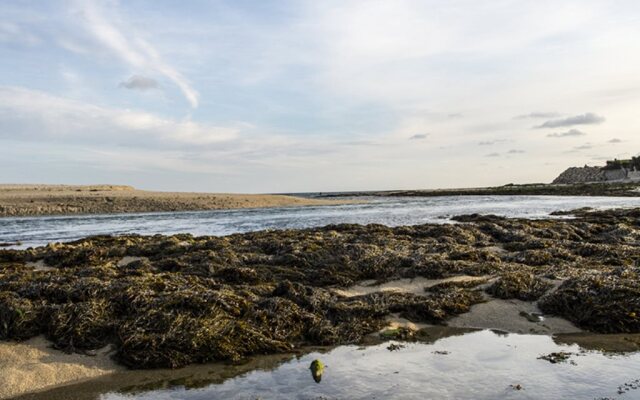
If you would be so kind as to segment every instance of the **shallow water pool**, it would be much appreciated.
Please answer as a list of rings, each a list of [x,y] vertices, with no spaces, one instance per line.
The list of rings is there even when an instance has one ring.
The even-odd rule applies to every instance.
[[[583,345],[574,344],[571,336],[563,338],[538,335],[507,334],[488,330],[470,332],[433,328],[433,340],[428,342],[388,342],[367,346],[343,346],[331,349],[311,351],[304,354],[257,357],[247,364],[239,366],[207,365],[172,371],[136,371],[20,398],[33,400],[48,399],[152,400],[161,399],[206,400],[213,399],[597,399],[604,398],[639,399],[640,357],[637,335],[624,336],[588,335],[579,340]],[[315,383],[308,367],[314,359],[320,359],[326,366],[321,382]],[[566,361],[555,363],[538,358],[553,352],[569,352]],[[596,349],[602,347],[633,351],[604,352]],[[389,351],[389,344],[401,344],[399,350]]]

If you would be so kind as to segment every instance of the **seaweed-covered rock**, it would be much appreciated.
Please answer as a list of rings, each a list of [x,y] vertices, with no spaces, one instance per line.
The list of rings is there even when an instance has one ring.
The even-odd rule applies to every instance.
[[[619,333],[640,332],[640,274],[637,268],[621,268],[610,272],[599,271],[580,275],[565,281],[557,290],[541,299],[539,304],[542,311],[561,316],[573,322],[580,327],[592,331],[604,333]]]
[[[53,307],[48,318],[48,336],[55,344],[57,348],[71,352],[77,349],[97,349],[104,346],[112,339],[115,319],[111,311],[109,302],[104,299],[75,303],[69,303]]]
[[[43,324],[43,316],[44,306],[38,302],[33,302],[28,299],[22,298],[14,293],[8,292],[0,292],[0,339],[5,340],[9,339],[18,340],[24,340],[38,335],[41,331]]]
[[[530,272],[522,271],[516,272],[508,272],[504,274],[494,283],[486,289],[486,292],[495,297],[503,299],[517,299],[527,301],[534,301],[541,297],[552,285]]]
[[[500,277],[486,290],[495,297],[536,300],[550,288],[545,277],[568,279],[558,290],[540,299],[544,311],[564,316],[586,329],[604,332],[640,332],[638,321],[640,294],[637,266],[640,262],[640,210],[609,210],[605,211],[577,211],[575,219],[528,220],[474,215],[457,218],[458,224],[388,227],[380,225],[335,225],[311,229],[254,232],[223,237],[163,236],[98,236],[72,242],[22,250],[0,249],[0,340],[21,340],[45,333],[56,347],[75,352],[114,344],[119,362],[135,368],[172,367],[217,360],[237,361],[252,354],[283,352],[301,345],[330,345],[355,343],[387,326],[387,317],[398,314],[415,322],[445,324],[448,318],[468,311],[472,305],[485,300],[482,292],[475,287],[484,282],[439,284],[422,293],[380,291],[352,297],[340,290],[368,279],[375,284],[403,278],[443,278],[463,275]],[[29,263],[42,261],[51,269]]]

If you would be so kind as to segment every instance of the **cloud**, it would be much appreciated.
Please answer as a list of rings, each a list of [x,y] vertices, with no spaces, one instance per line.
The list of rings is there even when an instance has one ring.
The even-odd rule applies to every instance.
[[[512,149],[504,153],[505,154],[511,155],[518,154],[522,154],[527,153],[523,150],[517,149]],[[501,155],[501,154],[497,152],[493,152],[493,153],[486,154],[485,157],[493,158],[502,156]]]
[[[86,24],[86,27],[95,38],[133,68],[146,70],[161,74],[176,84],[193,108],[197,108],[199,103],[199,94],[182,74],[165,62],[154,47],[142,37],[123,24],[117,24],[106,17],[107,13],[92,1],[79,1]]]
[[[534,127],[537,128],[548,128],[567,127],[575,125],[582,125],[599,124],[605,121],[604,117],[597,115],[593,113],[584,113],[586,114],[578,115],[561,119],[548,120],[541,125]]]
[[[521,115],[514,117],[514,119],[530,119],[549,118],[556,118],[562,115],[556,112],[532,112],[532,113]]]
[[[504,143],[509,141],[505,139],[492,139],[494,140],[489,140],[479,141],[478,144],[480,146],[491,146],[500,143]]]
[[[556,133],[552,133],[547,135],[547,137],[558,138],[567,137],[571,137],[584,136],[587,134],[577,129],[570,129],[569,131]]]
[[[151,89],[155,89],[159,87],[158,82],[154,79],[138,75],[132,75],[129,79],[125,81],[120,83],[120,87],[124,87],[128,89],[138,90],[145,91]]]
[[[188,120],[175,120],[147,112],[98,106],[79,101],[72,100],[25,88],[0,86],[0,136],[16,140],[38,140],[44,138],[70,142],[87,143],[129,144],[144,147],[198,147],[217,144],[236,138],[242,126],[224,127],[204,125]]]
[[[428,134],[415,134],[408,139],[411,140],[422,140],[427,138]]]
[[[621,143],[622,141],[621,139],[617,138],[613,138],[609,140],[608,139],[608,143]]]
[[[574,147],[574,150],[580,151],[581,150],[587,150],[592,148],[593,147],[590,143],[586,143],[586,144]]]

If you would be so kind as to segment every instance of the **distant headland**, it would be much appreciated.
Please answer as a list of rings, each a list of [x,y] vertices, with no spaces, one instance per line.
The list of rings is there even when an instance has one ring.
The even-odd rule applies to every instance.
[[[633,157],[630,159],[620,160],[616,159],[607,161],[604,166],[597,166],[571,167],[560,174],[552,183],[555,184],[570,184],[600,182],[640,182],[640,157]]]

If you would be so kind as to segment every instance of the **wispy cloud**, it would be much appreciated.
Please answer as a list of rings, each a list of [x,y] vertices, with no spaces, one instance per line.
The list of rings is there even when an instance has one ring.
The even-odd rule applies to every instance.
[[[492,139],[494,140],[489,140],[479,141],[478,144],[480,146],[491,146],[500,143],[504,143],[509,141],[505,139]]]
[[[556,118],[560,116],[562,114],[555,112],[532,112],[532,113],[520,115],[513,118],[516,119],[533,119],[552,118]]]
[[[26,93],[18,90],[0,95],[0,152],[5,156],[17,147],[40,147],[42,152],[27,151],[35,160],[51,151],[47,147],[81,147],[105,152],[103,174],[91,177],[108,179],[119,159],[112,155],[127,151],[127,170],[152,159],[137,178],[149,187],[182,188],[192,190],[317,190],[397,187],[473,185],[544,180],[570,165],[581,165],[590,153],[639,147],[638,124],[633,115],[640,102],[631,90],[603,98],[598,91],[609,88],[639,88],[635,73],[640,66],[640,26],[632,17],[640,13],[640,2],[609,2],[596,0],[480,2],[469,0],[446,2],[412,0],[378,1],[340,0],[260,3],[260,8],[229,0],[202,2],[187,7],[174,1],[66,0],[58,2],[0,2],[0,84],[39,90]],[[0,157],[4,180],[37,179],[42,171],[24,159]],[[175,167],[176,175],[156,171],[170,151],[190,168]],[[424,160],[440,165],[475,164],[474,170],[425,168]],[[589,121],[587,110],[608,117],[603,125],[578,125]],[[55,179],[82,180],[83,168],[74,168]],[[200,171],[220,171],[228,175],[195,181]],[[593,150],[561,153],[590,140]],[[588,136],[559,136],[574,128],[588,132]],[[67,150],[67,160],[76,163],[78,150]],[[532,131],[528,128],[544,124],[562,126]],[[86,157],[85,166],[96,167],[92,157]],[[622,144],[607,143],[613,137],[625,140]],[[50,66],[50,74],[42,75],[42,65]],[[50,168],[64,168],[64,160]]]
[[[138,144],[143,147],[184,146],[202,146],[216,144],[237,137],[240,127],[220,127],[203,125],[187,120],[178,121],[147,112],[97,106],[48,94],[43,92],[14,87],[0,87],[0,137],[18,139],[35,140],[39,138],[51,138],[71,140],[81,143],[103,143]]]
[[[127,80],[120,83],[120,86],[128,89],[139,90],[144,91],[158,88],[159,86],[158,82],[154,79],[138,75],[133,75]]]
[[[599,124],[605,121],[605,118],[594,113],[589,112],[581,115],[578,115],[560,119],[555,119],[547,121],[542,124],[535,127],[536,128],[547,128],[568,127],[576,125],[584,125]]]
[[[428,136],[428,134],[415,134],[410,137],[409,136],[409,140],[422,140],[427,138]]]
[[[145,39],[123,23],[117,23],[107,18],[108,12],[92,0],[84,0],[78,2],[85,20],[87,30],[100,42],[130,66],[140,70],[150,71],[161,74],[176,84],[194,109],[199,106],[199,94],[184,76],[163,60],[155,48]]]
[[[547,135],[547,137],[555,138],[572,137],[584,136],[587,134],[577,129],[570,129],[569,131],[552,133]]]
[[[523,150],[517,149],[512,149],[507,152],[507,154],[522,154],[527,153]]]
[[[613,138],[609,140],[606,142],[614,144],[619,143],[623,142],[622,141],[621,139],[617,138]]]

